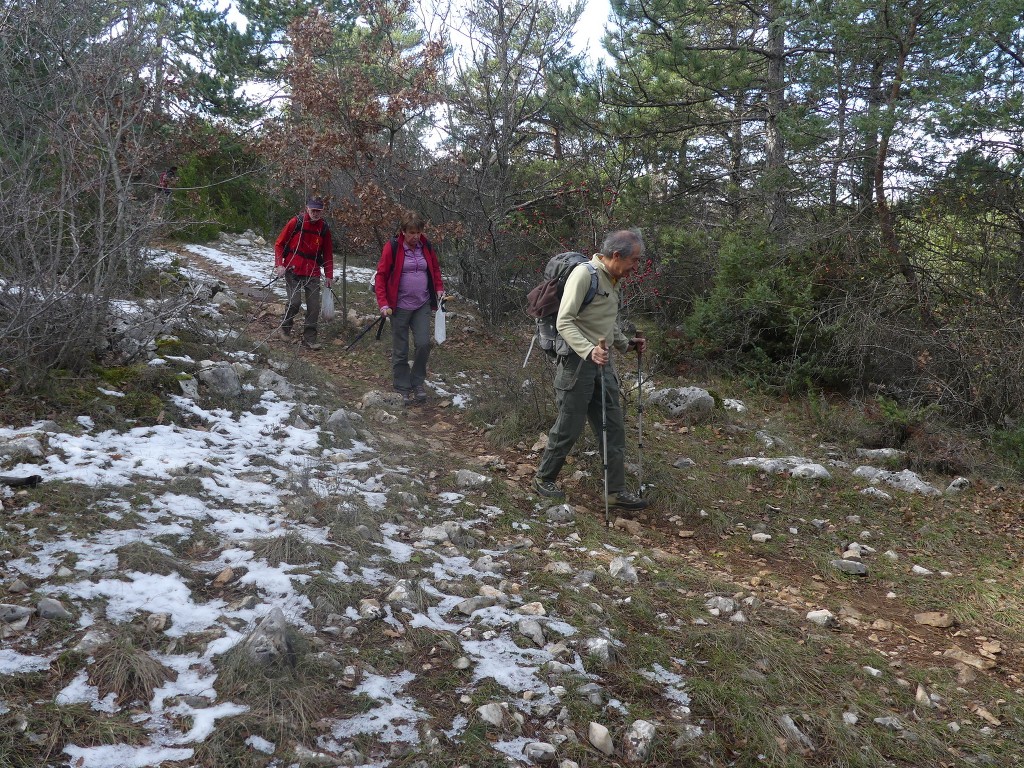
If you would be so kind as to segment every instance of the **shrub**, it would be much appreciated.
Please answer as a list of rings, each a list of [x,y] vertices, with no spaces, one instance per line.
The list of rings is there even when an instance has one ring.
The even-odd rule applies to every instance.
[[[738,368],[756,381],[790,390],[802,389],[810,382],[831,386],[843,386],[849,374],[830,357],[833,328],[819,322],[811,253],[785,252],[763,235],[736,233],[724,237],[719,254],[719,266],[710,295],[697,301],[685,327],[695,351]]]

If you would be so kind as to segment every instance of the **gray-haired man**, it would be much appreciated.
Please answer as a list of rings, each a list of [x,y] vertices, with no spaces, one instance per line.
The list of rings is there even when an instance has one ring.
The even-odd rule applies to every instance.
[[[554,383],[559,414],[548,435],[547,445],[533,482],[533,489],[543,496],[554,499],[564,499],[564,492],[554,483],[569,452],[589,421],[600,445],[606,445],[608,505],[633,511],[646,508],[650,502],[628,491],[625,486],[625,430],[618,383],[612,364],[609,350],[598,345],[601,339],[609,340],[623,353],[635,348],[642,354],[647,346],[644,337],[627,338],[618,327],[619,287],[621,281],[636,269],[645,249],[639,231],[620,230],[608,234],[600,251],[589,262],[597,269],[598,288],[593,300],[584,307],[583,302],[591,283],[590,271],[582,264],[574,270],[566,281],[556,321],[558,332],[573,351],[559,358]],[[601,438],[602,419],[606,433],[607,443]]]

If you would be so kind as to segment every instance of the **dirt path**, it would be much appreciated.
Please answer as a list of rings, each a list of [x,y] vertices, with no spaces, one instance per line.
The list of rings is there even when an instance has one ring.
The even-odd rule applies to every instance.
[[[714,580],[737,585],[745,594],[757,596],[765,605],[803,617],[810,610],[829,607],[840,619],[835,631],[862,648],[870,648],[907,666],[953,666],[956,662],[942,654],[955,645],[974,655],[979,644],[999,637],[993,627],[939,628],[915,623],[915,610],[903,600],[890,598],[888,586],[874,579],[851,581],[822,575],[807,554],[793,547],[773,553],[754,552],[737,537],[718,535],[699,520],[685,520],[693,535],[680,539],[680,523],[666,521],[664,513],[656,509],[638,519],[641,525],[634,535],[640,545],[665,551]],[[281,341],[268,341],[279,322],[279,298],[269,291],[254,290],[244,279],[197,255],[179,250],[185,258],[227,283],[233,290],[256,302],[257,311],[247,320],[247,333],[280,348],[286,348],[330,374],[340,397],[352,405],[368,390],[390,390],[385,351],[375,353],[373,366],[358,354],[343,354],[343,349],[356,332],[339,320],[322,329],[323,350],[314,352]],[[517,450],[494,447],[483,431],[467,422],[465,412],[443,399],[431,397],[427,404],[405,407],[393,432],[429,435],[436,447],[438,468],[464,463],[481,465],[486,458],[490,474],[502,474],[506,482],[524,495],[524,505],[535,503],[525,498],[536,457]],[[988,673],[1012,687],[1024,680],[1024,649],[1005,644],[997,666]],[[997,491],[977,503],[1001,514],[1006,530],[1019,534],[1023,528],[1019,516],[1007,511],[1020,504],[1013,494]],[[573,504],[587,513],[603,518],[603,506],[597,493],[572,493]],[[650,451],[658,451],[657,435],[649,434]],[[381,344],[365,337],[359,345]],[[487,354],[481,341],[481,360]]]

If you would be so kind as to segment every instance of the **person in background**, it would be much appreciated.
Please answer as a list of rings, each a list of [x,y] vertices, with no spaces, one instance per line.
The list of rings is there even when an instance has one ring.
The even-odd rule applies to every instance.
[[[554,382],[558,415],[548,435],[547,444],[532,484],[533,490],[546,498],[561,500],[566,496],[555,482],[567,456],[589,420],[599,446],[603,447],[602,418],[606,432],[608,506],[629,510],[641,510],[650,504],[625,488],[625,430],[619,387],[608,348],[598,345],[601,339],[609,340],[621,353],[636,349],[643,354],[647,342],[642,336],[626,337],[618,326],[619,288],[622,280],[635,270],[645,250],[639,231],[621,230],[608,234],[600,251],[590,261],[598,273],[598,289],[592,301],[584,307],[583,302],[591,284],[590,272],[581,264],[567,277],[558,311],[556,325],[558,332],[571,349],[569,354],[558,358]]]
[[[177,180],[177,166],[172,166],[160,174],[157,191],[159,195],[169,196],[173,187]]]
[[[305,211],[289,220],[275,241],[275,276],[286,278],[287,308],[282,323],[275,333],[276,337],[283,340],[290,339],[294,319],[300,311],[304,296],[306,309],[302,335],[302,345],[309,350],[320,350],[323,346],[317,342],[318,324],[321,307],[320,273],[323,268],[326,287],[331,287],[333,280],[333,248],[331,230],[323,218],[324,202],[319,196],[307,199]]]
[[[416,212],[408,211],[400,217],[400,230],[397,236],[384,245],[375,276],[374,288],[381,315],[391,318],[393,387],[402,394],[405,405],[414,402],[425,403],[427,396],[424,384],[430,349],[430,323],[431,311],[437,308],[444,292],[439,263],[436,253],[424,234],[426,223],[424,218]],[[409,364],[409,335],[412,330],[415,353],[411,368]]]

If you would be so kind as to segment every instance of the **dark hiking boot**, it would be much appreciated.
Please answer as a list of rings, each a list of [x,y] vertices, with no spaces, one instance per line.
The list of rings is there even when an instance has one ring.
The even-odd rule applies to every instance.
[[[543,480],[535,476],[532,485],[533,490],[544,497],[556,500],[563,500],[566,494],[552,481]]]
[[[403,401],[403,405],[406,406],[413,404],[413,394],[411,390],[402,390],[400,389],[395,391],[397,391],[401,394]]]
[[[427,398],[427,394],[425,388],[421,385],[415,386],[413,390],[416,402],[422,404],[426,402]]]
[[[616,493],[610,493],[608,496],[608,503],[610,507],[626,510],[642,510],[650,507],[650,501],[641,497],[635,495],[628,491],[624,490]]]

